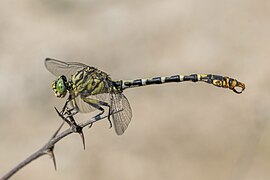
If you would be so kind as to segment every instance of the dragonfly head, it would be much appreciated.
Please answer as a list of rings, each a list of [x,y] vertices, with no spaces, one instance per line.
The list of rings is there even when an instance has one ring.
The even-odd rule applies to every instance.
[[[56,96],[60,98],[64,98],[69,88],[68,82],[66,77],[64,76],[60,76],[57,80],[53,81],[52,86],[52,88]]]

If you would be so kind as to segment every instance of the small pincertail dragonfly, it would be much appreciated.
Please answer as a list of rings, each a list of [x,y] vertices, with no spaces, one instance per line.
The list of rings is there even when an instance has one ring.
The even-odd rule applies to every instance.
[[[245,84],[240,82],[235,79],[228,77],[219,75],[205,74],[176,75],[165,77],[156,77],[147,79],[125,80],[112,80],[108,74],[94,67],[76,62],[63,62],[59,60],[49,58],[45,58],[45,63],[46,69],[58,78],[52,83],[52,88],[56,96],[60,98],[64,98],[68,92],[69,96],[63,109],[64,110],[68,103],[71,104],[72,116],[79,112],[88,113],[98,109],[101,112],[96,116],[98,116],[104,113],[104,107],[109,107],[109,112],[108,117],[111,127],[112,125],[110,119],[111,116],[112,118],[115,130],[117,135],[122,135],[128,127],[132,117],[132,111],[128,100],[123,93],[125,89],[149,85],[188,81],[197,82],[201,81],[218,87],[227,88],[238,94],[242,93],[245,88]]]

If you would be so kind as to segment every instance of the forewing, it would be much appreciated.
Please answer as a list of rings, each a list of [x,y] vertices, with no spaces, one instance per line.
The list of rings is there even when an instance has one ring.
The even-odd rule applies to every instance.
[[[132,116],[132,111],[129,103],[127,98],[121,93],[117,94],[111,94],[111,103],[113,122],[115,130],[117,135],[121,135],[124,133],[128,126],[131,120]]]
[[[72,75],[78,71],[82,70],[84,68],[88,66],[86,65],[81,63],[73,62],[63,62],[59,60],[48,58],[46,58],[45,61],[45,66],[49,72],[50,72],[56,76],[58,77],[59,76],[63,75],[67,77],[68,78],[72,77],[70,76]]]

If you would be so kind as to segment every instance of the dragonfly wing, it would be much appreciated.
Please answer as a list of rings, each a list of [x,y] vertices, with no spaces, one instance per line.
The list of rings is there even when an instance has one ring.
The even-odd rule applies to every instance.
[[[113,121],[114,127],[117,135],[121,135],[124,133],[128,126],[131,120],[132,116],[132,111],[129,103],[127,98],[121,93],[117,94],[111,94],[111,104]]]
[[[84,101],[83,100],[80,96],[78,96],[75,98],[76,106],[78,107],[79,111],[83,113],[87,113],[97,110],[96,108],[90,105]],[[99,94],[95,95],[91,95],[86,98],[88,98],[95,99],[101,101],[106,102],[110,104],[109,101],[109,94]]]
[[[45,61],[45,66],[49,72],[50,72],[56,76],[58,77],[59,76],[63,75],[69,78],[75,73],[89,66],[86,65],[81,63],[71,62],[66,63],[59,60],[48,58],[46,58]]]
[[[111,94],[105,93],[103,94],[91,95],[86,98],[88,98],[95,99],[100,101],[107,102],[111,107],[111,113],[113,120],[114,127],[117,135],[121,135],[124,133],[128,126],[131,120],[132,116],[132,111],[129,103],[127,98],[121,93],[117,94]],[[92,106],[85,102],[84,101],[80,96],[79,96],[75,98],[76,105],[80,112],[85,113],[93,112],[93,111],[97,110],[96,108]]]

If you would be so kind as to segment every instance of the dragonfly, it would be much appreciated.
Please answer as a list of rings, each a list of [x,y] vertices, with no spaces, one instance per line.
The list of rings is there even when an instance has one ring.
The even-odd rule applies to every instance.
[[[199,74],[181,75],[179,74],[170,76],[149,78],[145,79],[125,80],[114,80],[106,73],[92,66],[90,66],[77,62],[64,62],[56,59],[46,58],[45,61],[45,65],[46,69],[58,78],[52,82],[52,88],[57,98],[64,98],[68,94],[69,94],[66,102],[63,108],[62,113],[66,110],[68,104],[70,104],[69,112],[72,116],[78,113],[89,113],[99,109],[100,113],[96,116],[102,115],[105,111],[105,108],[108,108],[108,119],[110,123],[110,127],[112,127],[111,118],[113,122],[114,128],[117,135],[122,135],[128,127],[132,117],[132,110],[129,101],[123,93],[126,89],[145,86],[157,84],[162,84],[176,82],[183,82],[187,81],[196,82],[203,82],[214,85],[214,86],[229,89],[238,94],[241,94],[245,89],[245,84],[233,78],[225,76],[210,74]]]

